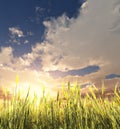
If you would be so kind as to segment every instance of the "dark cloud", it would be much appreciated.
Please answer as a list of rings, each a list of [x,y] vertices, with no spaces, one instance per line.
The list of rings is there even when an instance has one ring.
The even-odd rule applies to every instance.
[[[105,79],[109,79],[120,78],[120,74],[110,74],[106,76]]]
[[[68,75],[75,76],[84,76],[88,74],[90,74],[96,72],[100,70],[100,67],[95,65],[91,66],[90,66],[80,69],[71,70],[63,72],[58,70],[54,71],[49,71],[49,73],[52,77],[56,78],[68,76]]]

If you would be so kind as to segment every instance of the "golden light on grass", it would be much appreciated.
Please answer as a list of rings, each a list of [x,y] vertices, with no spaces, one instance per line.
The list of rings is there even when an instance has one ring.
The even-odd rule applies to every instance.
[[[13,92],[13,95],[15,91],[15,94],[19,94],[17,93],[21,94],[22,97],[26,97],[26,96],[28,92],[29,89],[29,95],[32,99],[35,95],[39,98],[40,98],[44,95],[42,94],[47,95],[50,93],[52,95],[54,94],[50,92],[52,92],[51,88],[47,82],[42,80],[40,83],[41,84],[39,84],[35,82],[33,81],[35,80],[31,80],[31,82],[25,81],[27,82],[24,82],[20,80],[20,77],[17,73],[15,80],[15,85],[13,86],[11,91]],[[26,80],[28,80],[30,79],[26,77]]]
[[[3,105],[4,108],[0,108],[2,112],[0,112],[0,117],[3,122],[0,122],[0,127],[3,127],[0,129],[18,129],[16,128],[25,129],[35,129],[39,128],[43,129],[47,128],[54,129],[52,128],[59,129],[73,128],[82,129],[89,129],[87,128],[96,129],[116,129],[120,128],[120,123],[119,125],[120,117],[119,118],[120,114],[119,115],[120,107],[120,92],[116,86],[115,93],[116,94],[112,97],[110,101],[107,97],[105,99],[104,96],[105,90],[101,91],[100,97],[96,95],[94,91],[100,92],[98,91],[96,87],[88,88],[89,92],[89,93],[84,96],[82,96],[80,86],[76,84],[74,86],[69,83],[68,83],[67,87],[65,84],[61,89],[61,90],[54,98],[50,98],[50,96],[46,96],[46,89],[48,87],[39,87],[35,86],[31,88],[29,83],[21,83],[18,81],[19,83],[17,87],[16,93],[17,95],[12,99],[10,104],[8,100],[4,100]],[[35,91],[38,94],[34,95]],[[25,96],[22,98],[21,100],[21,96]],[[62,92],[62,94],[59,93]]]

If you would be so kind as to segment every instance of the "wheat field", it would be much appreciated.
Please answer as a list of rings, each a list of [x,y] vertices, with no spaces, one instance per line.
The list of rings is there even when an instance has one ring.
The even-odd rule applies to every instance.
[[[49,96],[45,96],[43,92],[43,97],[39,98],[35,95],[31,100],[31,98],[29,94],[29,89],[28,92],[25,98],[22,98],[20,94],[17,94],[9,100],[7,98],[7,93],[6,95],[1,103],[0,110],[0,129],[119,129],[120,127],[120,91],[115,88],[114,93],[114,97],[113,95],[109,101],[109,97],[104,97],[104,90],[102,90],[101,94],[98,98],[96,94],[99,90],[95,87],[93,87],[89,89],[89,93],[87,93],[83,96],[81,93],[81,88],[77,84],[73,87],[70,86],[70,83],[68,83],[67,91],[63,85],[62,91],[58,92],[56,98],[52,98]]]

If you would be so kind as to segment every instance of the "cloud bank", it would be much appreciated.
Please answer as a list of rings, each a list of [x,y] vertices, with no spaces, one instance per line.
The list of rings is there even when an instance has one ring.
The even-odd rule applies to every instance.
[[[45,71],[54,70],[60,70],[64,71],[66,69],[70,70],[74,69],[78,69],[89,66],[90,65],[97,65],[102,69],[93,76],[95,79],[93,80],[100,79],[104,79],[105,75],[108,74],[114,73],[118,74],[120,73],[119,69],[120,63],[119,59],[120,51],[119,52],[120,45],[119,40],[120,42],[120,27],[119,29],[120,23],[120,10],[119,12],[120,6],[120,2],[117,0],[108,0],[104,1],[104,0],[99,1],[93,0],[89,0],[79,9],[80,13],[78,17],[76,19],[72,18],[70,19],[65,15],[64,14],[60,17],[56,19],[51,19],[51,21],[44,21],[44,25],[46,26],[45,40],[42,44],[38,43],[37,45],[33,47],[33,53],[37,50],[38,52],[42,51],[41,58],[42,62],[41,62],[43,70]],[[86,79],[88,79],[87,76]]]

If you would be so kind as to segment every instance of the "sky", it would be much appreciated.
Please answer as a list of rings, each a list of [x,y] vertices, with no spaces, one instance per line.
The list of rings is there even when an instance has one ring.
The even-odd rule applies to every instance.
[[[40,93],[42,89],[42,86],[45,86],[47,90],[53,93],[56,89],[61,87],[62,83],[66,83],[69,81],[72,83],[78,83],[85,86],[89,84],[101,85],[102,80],[107,84],[109,88],[116,84],[120,79],[120,61],[119,57],[120,53],[120,0],[52,0],[19,0],[21,1],[11,0],[12,1],[1,0],[0,7],[0,87],[6,87],[13,90],[15,86],[15,78],[17,74],[20,78],[19,87],[25,91],[29,85],[33,92],[34,91]]]

